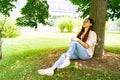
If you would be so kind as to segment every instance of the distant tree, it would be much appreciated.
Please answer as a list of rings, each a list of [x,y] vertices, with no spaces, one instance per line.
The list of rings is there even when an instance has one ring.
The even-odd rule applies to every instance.
[[[21,9],[21,14],[24,16],[17,18],[17,25],[24,26],[30,26],[36,28],[37,28],[37,23],[39,23],[46,24],[46,20],[44,19],[47,19],[49,15],[48,12],[49,5],[48,5],[46,0],[27,0],[27,4]],[[10,12],[11,12],[14,7],[15,9],[15,4],[13,3],[18,1],[17,0],[0,0],[0,13],[2,13],[5,17],[4,22],[2,27],[3,27],[6,21],[6,17],[9,16],[10,16]],[[1,40],[2,36],[1,31],[3,29],[0,29],[0,59],[2,58],[2,54],[1,47],[2,43]]]
[[[0,0],[0,13],[1,13],[6,16],[10,16],[10,10],[11,12],[14,7],[15,9],[15,5],[12,3],[18,1],[16,0]]]
[[[12,9],[16,6],[12,3],[18,1],[16,0],[0,0],[0,14],[1,12],[4,16],[5,15],[4,23],[3,24],[0,30],[0,60],[2,57],[2,49],[1,51],[2,41],[1,43],[2,34],[1,31],[2,33],[2,28],[3,28],[6,21],[6,17],[9,16],[10,16],[10,11],[12,11]]]
[[[21,9],[21,13],[23,16],[16,19],[17,23],[16,24],[20,26],[27,26],[34,27],[36,29],[38,27],[37,23],[39,23],[46,24],[46,20],[49,16],[48,10],[49,6],[46,0],[27,0],[27,2],[25,6]]]

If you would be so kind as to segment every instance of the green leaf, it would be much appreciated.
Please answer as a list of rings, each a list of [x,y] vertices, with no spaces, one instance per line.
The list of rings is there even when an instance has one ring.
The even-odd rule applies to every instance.
[[[24,16],[17,18],[17,25],[22,26],[27,26],[34,27],[36,30],[37,26],[37,23],[47,24],[46,23],[45,19],[47,19],[49,15],[48,11],[49,5],[48,5],[46,0],[28,0],[26,5],[21,9],[21,14]]]
[[[108,0],[107,11],[107,20],[110,19],[114,20],[116,18],[120,18],[120,0]],[[84,17],[83,18],[89,15],[90,7],[90,0],[70,0],[74,5],[78,5],[79,6],[77,12],[83,12],[82,16],[80,17]]]

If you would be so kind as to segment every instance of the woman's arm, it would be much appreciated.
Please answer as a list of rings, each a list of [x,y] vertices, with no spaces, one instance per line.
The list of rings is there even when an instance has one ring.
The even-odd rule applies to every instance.
[[[76,37],[73,38],[71,39],[77,41],[82,45],[84,46],[82,47],[89,48],[89,45],[78,38],[74,38]]]

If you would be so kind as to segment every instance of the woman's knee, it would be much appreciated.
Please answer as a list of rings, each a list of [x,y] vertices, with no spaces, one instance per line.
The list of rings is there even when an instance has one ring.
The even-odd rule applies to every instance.
[[[75,44],[79,44],[79,42],[77,41],[73,41],[70,43]]]
[[[70,42],[75,43],[78,42],[74,40]]]
[[[79,46],[83,46],[77,41],[72,41],[73,42],[71,43]]]

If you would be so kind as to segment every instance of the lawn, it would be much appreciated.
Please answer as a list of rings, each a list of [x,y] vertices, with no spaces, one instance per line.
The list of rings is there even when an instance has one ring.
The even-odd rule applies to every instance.
[[[106,32],[105,37],[105,50],[108,51],[115,53],[116,53],[120,54],[120,32]]]
[[[78,67],[78,64],[77,66],[73,60],[71,64],[71,65],[66,68],[62,69],[57,69],[54,76],[51,77],[47,76],[42,76],[37,73],[37,71],[38,69],[50,67],[58,58],[58,57],[68,49],[70,41],[70,38],[76,34],[74,33],[44,33],[34,32],[34,35],[33,33],[29,33],[23,34],[19,37],[15,38],[8,39],[10,38],[4,39],[4,41],[2,47],[3,54],[3,58],[4,59],[0,60],[0,80],[120,80],[120,73],[118,72],[113,71],[109,71],[105,69],[99,68],[92,68]],[[105,50],[108,51],[112,52],[119,55],[120,53],[120,36],[119,38],[120,33],[106,32],[105,46]]]

